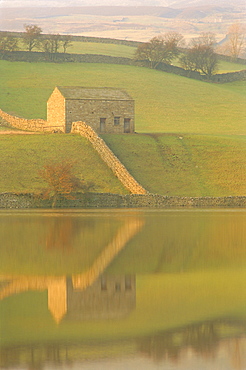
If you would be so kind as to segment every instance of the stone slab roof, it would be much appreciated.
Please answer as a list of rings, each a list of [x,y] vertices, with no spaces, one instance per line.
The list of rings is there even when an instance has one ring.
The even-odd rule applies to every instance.
[[[105,87],[101,88],[92,88],[76,86],[65,87],[61,86],[57,86],[57,88],[66,100],[133,100],[128,94],[126,91],[120,89],[114,88]]]

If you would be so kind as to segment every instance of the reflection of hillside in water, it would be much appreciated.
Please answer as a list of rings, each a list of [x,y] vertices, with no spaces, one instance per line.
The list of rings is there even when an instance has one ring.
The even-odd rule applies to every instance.
[[[134,238],[130,238],[125,249],[120,258],[114,259],[109,269],[109,273],[118,274],[133,273],[137,274],[159,272],[178,272],[221,267],[244,266],[246,258],[246,239],[245,228],[246,216],[245,212],[205,211],[201,212],[197,211],[188,212],[176,211],[150,212],[146,211],[116,212],[106,212],[65,213],[54,213],[15,214],[5,218],[0,214],[0,252],[1,256],[0,267],[5,274],[22,275],[44,275],[57,276],[70,275],[88,270],[93,264],[102,251],[117,237],[117,232],[123,240],[123,232],[119,234],[120,228],[136,228],[136,222],[143,224],[136,232]]]
[[[84,313],[84,317],[100,317],[100,310],[96,305],[101,304],[101,315],[105,318],[125,314],[128,312],[129,308],[134,308],[135,304],[135,277],[130,276],[108,277],[102,276],[99,281],[98,279],[103,272],[125,246],[130,239],[134,237],[143,226],[143,222],[138,219],[129,219],[118,230],[114,237],[87,271],[81,274],[73,274],[72,279],[68,279],[64,276],[58,277],[46,276],[18,277],[6,277],[4,282],[2,282],[2,288],[0,291],[0,299],[2,299],[25,291],[48,290],[48,307],[54,318],[58,323],[69,310],[70,314],[76,312],[80,311],[80,317],[83,318],[82,310]]]
[[[181,369],[197,369],[198,362],[205,370],[213,360],[213,369],[224,369],[223,365],[227,368],[233,370],[244,370],[246,366],[246,337],[242,336],[225,338],[221,338],[221,330],[226,329],[232,330],[237,328],[246,324],[245,322],[234,322],[223,319],[214,321],[200,323],[195,325],[191,325],[168,332],[156,333],[150,336],[132,339],[118,343],[107,342],[91,343],[57,343],[41,344],[37,345],[33,344],[24,346],[7,346],[2,349],[0,357],[0,369],[6,369],[15,366],[25,366],[30,369],[37,370],[42,370],[48,365],[57,368],[71,367],[77,365],[91,364],[95,360],[115,358],[112,354],[112,346],[120,346],[121,350],[121,364],[129,355],[129,347],[131,350],[131,357],[146,357],[150,358],[152,365],[149,365],[149,369],[163,368],[164,369],[176,368]],[[95,359],[95,353],[99,354]],[[225,362],[221,361],[223,357]]]
[[[246,217],[240,212],[236,214],[213,212],[181,212],[137,213],[118,216],[113,220],[112,213],[103,213],[99,218],[99,225],[92,216],[89,220],[73,220],[70,216],[63,220],[54,219],[46,220],[44,229],[36,236],[38,222],[19,224],[17,231],[31,229],[30,240],[23,233],[19,247],[16,234],[11,240],[11,226],[6,233],[0,222],[0,231],[7,241],[4,250],[6,261],[11,261],[11,257],[6,257],[12,251],[14,261],[22,262],[27,257],[26,266],[36,256],[35,262],[39,272],[35,276],[17,275],[0,275],[0,299],[5,300],[6,308],[12,310],[24,301],[26,312],[32,312],[33,293],[29,303],[24,294],[12,301],[8,297],[28,291],[47,291],[49,311],[56,322],[62,324],[58,327],[50,320],[44,294],[41,301],[45,304],[36,319],[44,320],[44,327],[38,328],[35,342],[27,336],[29,345],[24,344],[20,347],[6,344],[1,351],[1,368],[26,366],[33,369],[43,369],[48,363],[57,368],[78,362],[82,363],[105,357],[111,359],[113,351],[123,357],[128,355],[148,359],[149,363],[160,366],[164,369],[176,366],[180,369],[197,369],[200,362],[213,362],[215,369],[216,363],[222,356],[233,369],[244,369],[246,365],[246,355],[245,321],[228,321],[225,317],[242,318],[237,310],[243,310],[243,299],[238,299],[237,305],[228,308],[227,297],[235,297],[234,288],[241,286],[245,276],[241,271],[245,264],[246,251],[244,222]],[[217,277],[219,281],[216,289],[222,293],[223,302],[216,312],[206,310],[206,306],[195,319],[190,314],[190,310],[197,304],[202,307],[207,298],[209,309],[217,291],[212,289]],[[13,327],[9,324],[11,319],[16,320],[17,333],[32,330],[33,318],[25,317],[17,310],[16,314],[10,314],[5,327],[14,331]],[[78,271],[82,273],[61,273],[57,270],[46,276],[42,274],[50,260],[51,256],[57,258],[65,266],[71,262],[69,271]],[[189,287],[191,282],[189,272],[195,269],[194,278],[201,277],[200,271],[206,271],[201,281],[202,294],[195,295],[183,288]],[[187,310],[187,315],[181,320],[170,322],[177,306],[179,312]],[[114,335],[109,330],[119,334],[116,340],[106,341],[103,335]],[[229,284],[229,277],[235,276],[234,271],[240,272],[228,286],[219,280],[224,278]],[[222,273],[210,273],[208,269],[222,267]],[[39,246],[40,254],[36,254],[35,238],[41,241]],[[135,273],[139,276],[137,303]],[[69,331],[73,329],[69,344],[65,342]],[[18,335],[10,336],[12,343],[17,343]],[[185,364],[196,359],[196,364],[190,367]],[[45,338],[37,345],[41,331]],[[151,321],[159,314],[159,318],[152,326]],[[203,294],[205,289],[212,290],[210,295]],[[54,341],[51,345],[49,339],[55,332]],[[19,260],[18,246],[24,258]],[[122,340],[124,331],[127,335],[128,341]],[[232,268],[230,275],[224,267]],[[139,334],[139,326],[146,328]],[[24,248],[26,239],[30,248]],[[97,235],[98,243],[93,250]],[[3,339],[9,338],[5,332]],[[207,317],[213,320],[204,322]],[[192,322],[198,322],[193,325],[187,325]],[[156,328],[160,328],[161,332],[156,332]],[[171,327],[176,329],[166,331]],[[11,245],[16,241],[12,250]],[[129,326],[124,330],[128,321]]]

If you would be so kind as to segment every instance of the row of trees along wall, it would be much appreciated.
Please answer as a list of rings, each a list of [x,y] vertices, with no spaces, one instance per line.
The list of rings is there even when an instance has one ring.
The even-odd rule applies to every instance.
[[[101,139],[91,127],[87,125],[83,122],[73,122],[71,133],[78,133],[82,136],[87,138],[90,141],[94,148],[99,154],[103,160],[109,167],[127,189],[133,194],[146,194],[147,192],[130,174],[124,166],[113,153],[108,147],[105,142]]]

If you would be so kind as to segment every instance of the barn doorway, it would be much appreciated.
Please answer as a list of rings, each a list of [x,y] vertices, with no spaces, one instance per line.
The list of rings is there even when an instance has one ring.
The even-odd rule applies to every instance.
[[[131,120],[129,118],[125,118],[124,121],[124,133],[130,133],[130,122]]]
[[[105,132],[106,128],[106,118],[100,118],[100,132]]]

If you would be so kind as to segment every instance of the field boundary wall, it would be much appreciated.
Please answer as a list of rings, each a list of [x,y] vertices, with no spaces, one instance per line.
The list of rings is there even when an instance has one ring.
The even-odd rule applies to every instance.
[[[146,194],[147,192],[130,174],[125,167],[113,153],[106,144],[103,139],[101,139],[93,129],[89,126],[83,122],[73,122],[71,133],[77,133],[89,140],[94,148],[98,153],[102,159],[108,166],[125,187],[133,194]]]
[[[189,197],[167,196],[155,194],[130,194],[126,195],[105,193],[74,193],[76,199],[59,199],[57,202],[56,208],[72,208],[76,209],[99,208],[150,208],[155,209],[176,208],[237,208],[246,209],[246,196],[209,197]],[[52,200],[46,200],[38,198],[35,194],[0,193],[0,209],[28,209],[43,208],[47,209],[52,207]]]
[[[40,62],[67,63],[101,63],[106,64],[129,65],[138,66],[150,68],[147,61],[135,61],[134,59],[123,57],[116,57],[107,55],[95,54],[80,54],[58,53],[49,53],[33,51],[32,52],[24,51],[13,51],[11,52],[0,53],[0,59],[10,61]],[[206,82],[215,83],[225,83],[237,81],[246,80],[246,70],[218,74],[214,74],[209,78],[199,72],[187,70],[177,66],[167,64],[162,62],[160,63],[156,69],[167,73],[171,73],[182,76]],[[228,60],[224,55],[222,60]]]
[[[47,121],[42,119],[28,119],[22,118],[15,116],[9,114],[0,109],[0,123],[5,124],[9,127],[9,125],[15,128],[17,128],[21,130],[44,132],[51,132],[55,130],[55,126],[49,126],[47,125]]]
[[[128,65],[150,68],[146,61],[136,61],[130,58],[109,56],[110,55],[88,54],[79,54],[57,53],[48,53],[32,51],[33,52],[23,51],[14,51],[12,52],[0,53],[0,59],[10,61],[39,62],[68,63],[100,63],[105,64]],[[246,70],[217,74],[212,75],[210,78],[195,71],[186,70],[180,67],[162,63],[160,63],[156,69],[167,73],[171,73],[185,77],[202,81],[212,83],[225,83],[237,81],[246,80]]]

